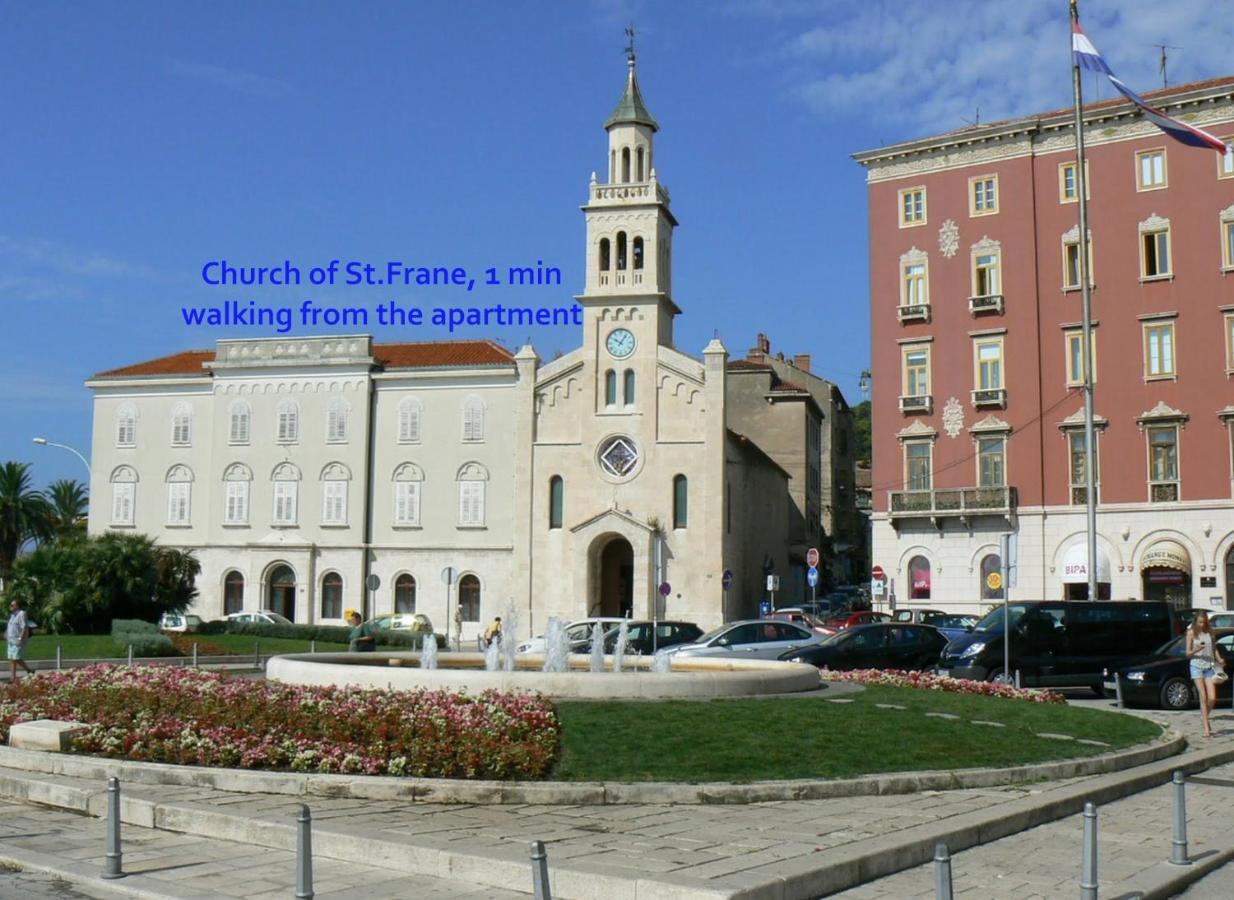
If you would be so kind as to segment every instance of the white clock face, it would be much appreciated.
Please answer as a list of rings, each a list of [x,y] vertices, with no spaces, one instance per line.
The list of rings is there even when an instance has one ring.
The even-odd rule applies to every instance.
[[[621,327],[610,332],[606,341],[607,350],[614,357],[620,359],[628,357],[634,352],[636,342],[634,335],[628,330]]]

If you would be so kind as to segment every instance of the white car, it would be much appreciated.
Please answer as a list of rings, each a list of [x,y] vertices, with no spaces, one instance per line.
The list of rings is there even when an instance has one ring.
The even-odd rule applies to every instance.
[[[160,631],[184,633],[195,632],[199,631],[204,622],[201,617],[189,614],[180,614],[164,613],[160,619],[159,626]]]
[[[567,625],[565,631],[568,644],[571,652],[577,652],[588,646],[591,639],[593,629],[596,623],[600,623],[604,632],[619,625],[625,619],[618,617],[597,617],[573,621]],[[546,650],[544,636],[540,635],[516,646],[516,653],[520,654],[527,653],[543,654]]]
[[[294,624],[287,618],[275,612],[265,610],[249,612],[245,611],[230,614],[224,617],[225,621],[231,622],[287,625]]]

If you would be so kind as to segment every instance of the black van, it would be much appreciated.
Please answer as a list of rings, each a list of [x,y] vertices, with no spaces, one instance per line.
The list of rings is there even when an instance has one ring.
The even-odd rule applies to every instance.
[[[1112,601],[1038,601],[1009,603],[1008,608],[1011,625],[1011,672],[1020,671],[1023,686],[1088,686],[1101,693],[1103,669],[1115,669],[1135,657],[1150,653],[1183,630],[1167,602]],[[942,674],[974,680],[998,680],[1004,673],[1004,611],[1001,605],[985,616],[970,632],[951,641],[940,656],[939,669]]]

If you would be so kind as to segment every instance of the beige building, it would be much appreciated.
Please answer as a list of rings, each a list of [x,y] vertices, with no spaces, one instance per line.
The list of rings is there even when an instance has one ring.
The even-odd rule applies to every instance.
[[[765,594],[764,568],[789,571],[790,529],[815,500],[796,502],[788,486],[811,481],[815,444],[798,451],[796,464],[760,446],[779,426],[741,413],[741,428],[731,425],[729,376],[726,349],[715,339],[693,357],[673,344],[672,241],[676,221],[654,165],[656,123],[643,103],[631,57],[622,98],[608,122],[607,180],[592,177],[586,206],[587,260],[580,347],[544,365],[530,345],[512,353],[489,340],[377,345],[366,335],[220,340],[214,350],[182,353],[101,373],[86,383],[95,393],[91,530],[134,530],[195,551],[202,564],[196,612],[210,618],[242,609],[272,608],[297,621],[339,621],[344,609],[425,612],[441,632],[461,614],[463,638],[473,638],[492,616],[517,608],[523,631],[539,632],[548,616],[653,615],[692,620],[705,627],[752,614]],[[781,399],[812,411],[794,433],[799,441],[816,441],[820,417],[808,390]],[[807,541],[803,525],[794,545]]]

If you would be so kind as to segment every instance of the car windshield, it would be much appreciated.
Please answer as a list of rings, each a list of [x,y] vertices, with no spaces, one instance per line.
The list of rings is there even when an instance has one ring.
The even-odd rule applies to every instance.
[[[289,619],[279,614],[271,612],[264,613],[269,619],[278,624],[293,624]]]
[[[980,632],[991,631],[1001,631],[1003,627],[1003,608],[999,606],[982,618],[974,627],[974,631]],[[1011,625],[1016,625],[1026,612],[1026,606],[1019,604],[1013,604],[1009,606]]]
[[[1184,634],[1172,639],[1164,644],[1154,652],[1158,655],[1176,657],[1180,657],[1186,654],[1186,635]]]
[[[732,623],[718,627],[696,639],[692,643],[708,643],[728,631],[732,627]]]
[[[856,632],[852,630],[843,630],[831,635],[826,638],[821,642],[820,646],[836,646],[845,642]]]

